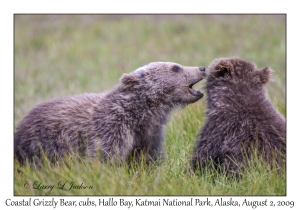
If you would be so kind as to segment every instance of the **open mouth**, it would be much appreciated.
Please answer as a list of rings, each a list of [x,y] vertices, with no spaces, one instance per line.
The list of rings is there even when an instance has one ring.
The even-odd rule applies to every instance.
[[[196,90],[192,88],[194,84],[195,84],[202,80],[203,79],[200,80],[193,83],[188,86],[189,90],[190,93],[195,96],[203,96],[203,92],[202,94],[199,90]]]

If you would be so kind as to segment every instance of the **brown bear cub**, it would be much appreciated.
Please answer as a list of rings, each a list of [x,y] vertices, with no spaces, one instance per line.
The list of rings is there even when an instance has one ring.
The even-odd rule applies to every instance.
[[[187,67],[173,62],[153,62],[121,77],[119,86],[108,92],[97,94],[86,94],[56,99],[38,105],[29,112],[20,123],[16,130],[14,142],[14,153],[22,164],[27,157],[29,161],[39,162],[44,153],[52,162],[74,151],[84,156],[99,157],[104,160],[111,160],[114,162],[127,161],[133,153],[138,161],[141,153],[145,155],[147,163],[163,156],[164,127],[172,110],[176,107],[181,107],[197,101],[203,97],[202,93],[192,88],[194,84],[206,77],[205,67]]]
[[[196,144],[192,160],[192,166],[194,170],[201,169],[209,164],[220,169],[227,174],[233,174],[239,177],[239,165],[246,165],[254,151],[261,158],[271,165],[278,163],[283,166],[282,163],[285,163],[286,145],[286,124],[285,120],[273,106],[267,95],[265,85],[270,79],[273,70],[268,67],[258,69],[253,63],[237,58],[220,58],[214,60],[209,67],[210,72],[207,78],[206,91],[207,89],[207,102],[206,123],[202,129]]]

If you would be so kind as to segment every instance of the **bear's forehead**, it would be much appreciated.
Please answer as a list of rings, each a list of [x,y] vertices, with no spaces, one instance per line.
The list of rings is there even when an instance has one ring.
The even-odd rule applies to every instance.
[[[222,61],[228,61],[232,64],[235,69],[241,69],[251,71],[256,69],[256,67],[253,63],[242,59],[237,57],[232,57],[230,58],[218,58],[213,61],[209,66],[209,69],[212,70],[217,67],[220,63]]]
[[[173,62],[152,62],[147,65],[161,66],[170,66],[178,65],[182,66],[180,64]]]
[[[141,73],[149,70],[150,70],[154,68],[163,69],[177,65],[179,66],[183,66],[177,63],[171,62],[152,62],[148,64],[141,67],[140,67],[133,72],[139,74]]]
[[[231,62],[234,67],[236,66],[243,67],[249,67],[253,68],[254,67],[252,63],[244,60],[242,59],[236,58],[232,58],[234,59],[230,59]]]

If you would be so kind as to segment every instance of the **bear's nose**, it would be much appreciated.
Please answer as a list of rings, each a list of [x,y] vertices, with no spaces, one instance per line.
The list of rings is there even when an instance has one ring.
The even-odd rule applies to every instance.
[[[205,67],[202,66],[200,67],[199,68],[200,71],[205,71]]]

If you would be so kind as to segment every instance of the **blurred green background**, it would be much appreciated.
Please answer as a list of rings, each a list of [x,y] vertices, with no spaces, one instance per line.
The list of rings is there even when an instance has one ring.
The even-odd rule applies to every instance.
[[[237,56],[255,63],[260,67],[270,66],[276,71],[273,80],[268,86],[271,98],[285,114],[285,98],[286,46],[285,15],[15,15],[15,35],[14,40],[15,66],[14,79],[15,101],[15,120],[16,124],[33,106],[43,101],[56,97],[87,92],[98,92],[109,89],[117,83],[122,73],[130,72],[139,67],[154,61],[173,61],[184,65],[199,66],[207,66],[214,58],[221,57]]]
[[[256,63],[259,68],[269,66],[276,71],[272,80],[267,86],[271,100],[283,115],[286,116],[286,15],[281,15],[14,15],[14,115],[15,127],[29,110],[39,103],[53,98],[89,92],[101,92],[109,89],[118,84],[120,76],[124,73],[130,72],[143,65],[156,61],[170,61],[190,66],[207,66],[214,58],[236,56]],[[21,187],[24,180],[29,180],[33,177],[46,178],[55,182],[68,170],[69,177],[87,182],[94,177],[93,184],[97,183],[102,186],[102,191],[95,191],[94,194],[194,194],[285,194],[285,180],[278,177],[272,178],[274,185],[270,187],[267,182],[271,182],[268,176],[258,175],[256,180],[255,172],[249,175],[251,181],[245,178],[245,183],[237,183],[235,191],[227,190],[232,188],[232,183],[224,184],[225,188],[215,188],[213,184],[203,188],[200,178],[192,177],[182,172],[189,160],[199,130],[205,121],[205,97],[183,110],[174,111],[166,130],[166,162],[152,174],[146,173],[139,178],[143,183],[137,182],[131,182],[129,192],[127,185],[122,188],[124,179],[132,180],[134,176],[130,173],[124,177],[120,176],[112,177],[116,169],[107,172],[107,177],[93,168],[86,166],[85,170],[89,172],[89,176],[76,176],[77,170],[63,168],[51,177],[46,167],[36,172],[26,169],[20,177],[17,173],[15,180],[15,194],[28,194],[42,193],[33,191],[29,192]],[[197,85],[205,93],[204,87],[206,80]],[[109,183],[106,189],[101,181]],[[137,190],[141,185],[146,187],[141,191]],[[161,186],[157,180],[157,177],[161,178]],[[255,184],[249,185],[254,180],[257,184],[257,189]],[[162,184],[166,179],[169,185]],[[111,185],[118,186],[112,190]],[[157,185],[153,186],[153,179]],[[176,182],[177,189],[172,181]],[[63,193],[59,191],[53,194]],[[100,173],[102,178],[98,179]],[[111,180],[117,182],[113,184]]]

